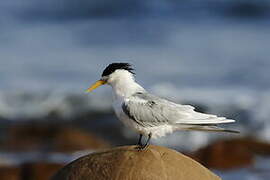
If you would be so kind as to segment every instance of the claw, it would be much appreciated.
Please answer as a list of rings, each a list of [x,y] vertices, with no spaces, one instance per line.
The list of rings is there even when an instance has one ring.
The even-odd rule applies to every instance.
[[[143,144],[141,143],[142,135],[143,134],[140,134],[139,143],[138,141],[138,146],[135,148],[139,150],[143,150],[147,149],[148,145],[149,147],[151,136],[152,138],[152,133],[149,133],[148,138],[145,144]]]

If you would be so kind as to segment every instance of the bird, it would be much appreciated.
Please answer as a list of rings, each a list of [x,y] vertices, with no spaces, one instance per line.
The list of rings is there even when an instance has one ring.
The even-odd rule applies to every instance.
[[[125,125],[139,134],[139,139],[137,144],[139,149],[145,149],[150,143],[150,139],[153,138],[153,139],[165,136],[179,130],[211,131],[216,132],[223,132],[238,133],[238,131],[225,129],[217,126],[219,124],[236,122],[234,120],[223,117],[219,117],[215,115],[197,112],[193,106],[189,105],[182,105],[157,96],[150,93],[136,82],[134,69],[131,64],[120,62],[118,63],[112,63],[107,66],[102,73],[101,78],[88,88],[86,92],[91,92],[100,86],[106,84],[112,86],[113,98],[112,102],[114,111],[119,120]],[[143,136],[147,138],[146,142],[143,145],[142,140]]]

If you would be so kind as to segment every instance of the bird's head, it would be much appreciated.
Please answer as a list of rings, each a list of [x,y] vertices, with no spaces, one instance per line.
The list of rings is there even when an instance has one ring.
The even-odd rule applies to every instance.
[[[101,79],[97,81],[91,86],[87,90],[87,92],[91,92],[92,91],[98,87],[102,85],[107,84],[111,85],[125,78],[129,78],[133,79],[134,71],[134,70],[129,63],[111,63],[113,64],[109,64],[104,70],[101,76]]]

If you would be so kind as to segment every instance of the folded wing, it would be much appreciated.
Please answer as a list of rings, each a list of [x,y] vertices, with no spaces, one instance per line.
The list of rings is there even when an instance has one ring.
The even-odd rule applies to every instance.
[[[142,93],[137,93],[132,96],[122,104],[122,108],[125,114],[129,116],[133,120],[139,124],[143,126],[155,126],[164,124],[179,125],[196,125],[209,126],[224,123],[230,123],[235,121],[224,117],[218,117],[215,115],[208,114],[196,112],[192,106],[187,105],[183,105],[177,104],[150,94],[146,92],[140,92]]]

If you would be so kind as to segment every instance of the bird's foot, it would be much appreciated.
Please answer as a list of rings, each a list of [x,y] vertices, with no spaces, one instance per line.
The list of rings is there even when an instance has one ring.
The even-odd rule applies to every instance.
[[[149,146],[149,144],[145,143],[147,144],[142,145],[144,144],[138,145],[137,145],[135,149],[139,150],[140,151],[146,150]]]
[[[151,132],[148,136],[148,138],[145,144],[142,144],[141,139],[142,139],[142,135],[140,133],[140,137],[137,145],[139,145],[135,148],[139,150],[146,150],[148,147],[150,143],[150,140],[152,135]]]

